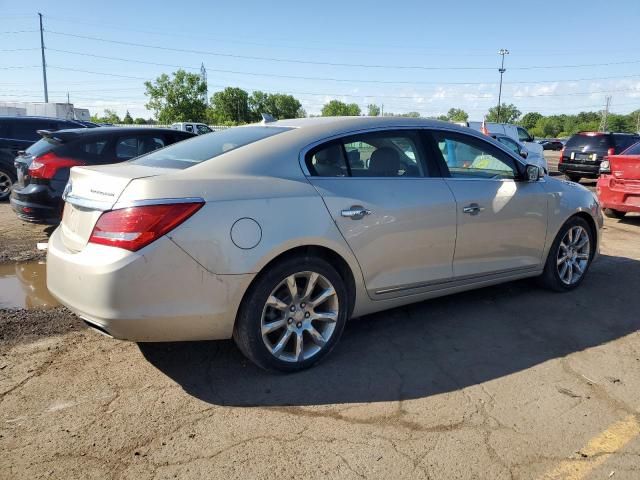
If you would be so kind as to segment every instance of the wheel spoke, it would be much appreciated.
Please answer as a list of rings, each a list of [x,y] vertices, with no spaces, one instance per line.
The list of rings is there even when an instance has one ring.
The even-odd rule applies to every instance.
[[[573,228],[570,228],[567,233],[568,239],[569,244],[573,244]]]
[[[262,327],[262,334],[265,335],[269,334],[281,328],[282,328],[286,327],[286,323],[285,319],[281,319],[270,323],[264,324]]]
[[[300,362],[303,358],[304,346],[303,333],[301,332],[297,332],[296,334],[295,345],[295,360]]]
[[[587,253],[580,253],[577,255],[577,259],[586,260],[590,259],[589,258],[589,254]]]
[[[568,258],[567,256],[563,256],[563,257],[558,259],[557,261],[557,265],[559,266],[565,262],[566,262]]]
[[[311,326],[307,329],[315,344],[321,347],[325,345],[326,341],[322,335],[315,327]]]
[[[326,301],[332,296],[335,295],[335,291],[333,287],[331,286],[330,286],[321,292],[319,296],[312,300],[309,300],[309,303],[314,307],[316,307]]]
[[[285,331],[276,345],[273,349],[272,352],[274,356],[279,356],[283,349],[284,349],[290,338],[292,333],[290,330],[285,330]]]
[[[567,272],[567,283],[571,283],[572,282],[573,274],[573,266],[571,263],[567,263],[568,267]]]
[[[332,311],[328,312],[317,312],[313,315],[312,320],[317,321],[332,322],[336,322],[338,316],[337,312],[333,312]]]
[[[275,309],[283,311],[287,311],[288,305],[284,302],[273,295],[272,295],[268,298],[267,303],[267,305]]]
[[[587,234],[585,233],[584,233],[576,244],[576,249],[580,249],[587,245],[589,241],[589,238]]]
[[[562,280],[566,282],[565,278],[568,268],[568,262],[565,262],[562,266],[560,271],[559,274]]]
[[[582,275],[583,271],[584,271],[582,267],[580,266],[579,262],[575,262],[573,266],[574,267],[576,271],[579,276]]]
[[[320,275],[314,272],[311,272],[309,276],[308,280],[303,296],[304,299],[309,299],[316,285],[319,276]]]
[[[296,281],[295,275],[290,275],[286,280],[287,285],[289,292],[291,296],[292,302],[296,300],[298,296],[298,289]]]

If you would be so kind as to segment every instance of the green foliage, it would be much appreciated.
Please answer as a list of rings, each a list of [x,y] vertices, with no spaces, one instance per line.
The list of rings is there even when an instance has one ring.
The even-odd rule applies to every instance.
[[[241,124],[250,122],[253,118],[249,109],[249,96],[247,92],[242,89],[235,87],[226,87],[223,91],[217,92],[211,97],[211,104],[210,121],[216,124]]]
[[[166,74],[161,75],[153,82],[145,82],[146,91],[145,95],[150,98],[145,107],[153,112],[160,123],[184,122],[185,121],[202,122],[207,120],[207,104],[202,100],[207,88],[199,74],[178,70],[172,74],[172,79]]]
[[[248,99],[248,104],[250,111],[250,116],[253,121],[259,121],[262,119],[261,114],[266,113],[270,114],[277,119],[303,118],[306,114],[302,108],[301,104],[295,97],[285,94],[271,94],[260,91],[254,91]]]
[[[359,106],[355,103],[347,104],[337,100],[332,100],[324,105],[321,112],[323,116],[359,116],[361,113]]]
[[[134,123],[133,119],[130,114],[128,110],[127,109],[125,116],[122,121],[123,124],[132,124]]]
[[[537,112],[529,112],[524,115],[520,121],[520,125],[529,130],[533,129],[538,121],[544,116]]]
[[[105,109],[103,116],[94,115],[90,117],[90,120],[95,123],[108,123],[117,124],[122,123],[122,121],[115,110]]]
[[[486,121],[492,122],[507,123],[515,123],[518,119],[520,117],[521,113],[514,104],[508,104],[502,103],[500,109],[500,114],[498,119],[498,106],[490,108],[486,117]]]
[[[368,107],[368,116],[379,116],[381,112],[381,107],[375,104],[369,104]]]
[[[398,114],[390,112],[385,112],[384,115],[386,117],[399,117],[416,118],[420,118],[421,116],[419,112],[411,111],[413,112],[402,113]]]
[[[147,123],[147,122],[144,118],[138,117],[134,119],[133,123],[139,125],[146,125]]]
[[[450,108],[446,116],[447,120],[454,122],[467,122],[469,117],[468,113],[461,109],[455,108]]]

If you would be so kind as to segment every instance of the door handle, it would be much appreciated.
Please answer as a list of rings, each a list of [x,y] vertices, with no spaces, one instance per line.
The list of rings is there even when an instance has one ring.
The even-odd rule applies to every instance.
[[[359,220],[372,213],[372,211],[361,206],[356,205],[349,208],[350,209],[345,209],[341,211],[341,216],[350,218],[353,220]]]
[[[464,207],[463,208],[463,213],[469,214],[472,215],[476,215],[482,211],[484,211],[484,207],[479,206],[477,203],[473,203],[469,205]]]

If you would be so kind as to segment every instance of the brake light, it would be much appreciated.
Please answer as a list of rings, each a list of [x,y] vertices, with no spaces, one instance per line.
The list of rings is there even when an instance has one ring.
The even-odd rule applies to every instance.
[[[615,155],[615,149],[612,147],[607,150],[607,155],[610,156]]]
[[[559,164],[563,162],[563,157],[565,150],[565,148],[564,145],[560,152],[560,155],[558,163],[559,163]]]
[[[64,168],[69,168],[86,164],[84,162],[69,158],[59,157],[53,153],[49,152],[39,157],[34,158],[28,169],[30,177],[34,178],[51,179],[55,176],[58,170]]]
[[[203,206],[204,202],[194,202],[192,203],[179,203],[133,207],[105,212],[99,217],[88,242],[122,248],[135,252],[166,234],[184,222]]]

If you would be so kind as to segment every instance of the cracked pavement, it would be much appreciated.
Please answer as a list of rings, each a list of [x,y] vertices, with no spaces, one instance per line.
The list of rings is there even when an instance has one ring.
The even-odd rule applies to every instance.
[[[607,219],[601,254],[580,289],[565,295],[539,290],[532,281],[516,282],[442,298],[353,320],[332,355],[314,369],[289,376],[262,372],[244,359],[231,341],[163,344],[136,344],[112,340],[82,328],[31,336],[22,340],[0,343],[0,478],[94,478],[141,479],[189,478],[260,479],[265,478],[522,479],[555,478],[551,472],[567,460],[583,467],[586,475],[559,478],[640,479],[640,438],[633,429],[640,419],[640,217],[636,216],[621,222]],[[594,449],[592,440],[623,419],[631,423],[628,438]]]

